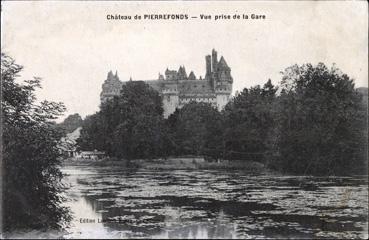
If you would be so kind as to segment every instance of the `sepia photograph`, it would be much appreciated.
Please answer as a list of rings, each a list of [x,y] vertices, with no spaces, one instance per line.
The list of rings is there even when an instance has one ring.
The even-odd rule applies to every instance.
[[[5,239],[368,239],[368,3],[364,1],[69,1],[16,1],[1,1],[1,27],[0,218],[0,238]]]

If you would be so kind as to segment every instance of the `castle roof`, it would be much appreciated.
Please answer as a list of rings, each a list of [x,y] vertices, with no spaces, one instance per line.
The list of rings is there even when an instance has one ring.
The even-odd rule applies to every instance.
[[[164,76],[159,72],[158,76],[158,80],[164,80]]]
[[[173,74],[178,72],[175,70],[170,70],[167,68],[165,72],[165,74]]]
[[[222,56],[219,61],[218,66],[219,69],[223,69],[230,70],[230,69],[223,56]]]
[[[178,90],[180,95],[197,94],[206,94],[214,92],[212,90],[211,81],[193,80],[187,80],[185,81],[180,81],[178,85]]]
[[[112,71],[111,70],[108,72],[107,79],[112,79],[114,76]]]
[[[116,70],[115,76],[111,70],[108,72],[107,79],[107,81],[119,81],[119,79],[117,71]]]
[[[196,77],[194,73],[192,72],[194,71],[191,71],[188,77],[189,80],[196,80]]]
[[[178,71],[178,78],[181,79],[187,79],[187,74],[184,66],[180,66],[179,70]]]

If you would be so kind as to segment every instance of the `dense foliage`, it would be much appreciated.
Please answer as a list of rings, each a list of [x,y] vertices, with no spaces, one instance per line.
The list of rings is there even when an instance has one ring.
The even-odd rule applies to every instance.
[[[99,112],[86,118],[81,131],[81,136],[78,142],[81,149],[95,150],[94,149],[106,151],[109,155],[117,157],[129,159],[142,158],[153,158],[161,155],[165,150],[163,149],[166,141],[164,127],[162,102],[158,93],[143,82],[137,81],[131,81],[126,83],[121,90],[121,95],[103,104]]]
[[[246,88],[228,103],[224,111],[224,137],[225,143],[224,145],[227,159],[241,159],[259,161],[264,161],[266,156],[272,151],[272,143],[275,125],[274,112],[277,88],[269,80],[262,88],[259,86],[252,87],[248,89]]]
[[[226,106],[223,111],[219,112],[209,104],[192,102],[175,111],[167,120],[162,117],[161,97],[144,82],[129,82],[123,86],[121,95],[102,105],[101,111],[85,119],[79,142],[81,149],[106,151],[109,155],[128,159],[191,155],[200,155],[210,159],[224,159],[262,162],[269,166],[282,171],[300,174],[323,174],[330,175],[356,173],[366,169],[367,135],[367,109],[360,93],[354,88],[353,80],[333,66],[330,70],[323,63],[316,66],[308,65],[292,66],[284,70],[281,84],[276,88],[269,79],[263,87],[258,86],[246,88],[235,96]]]
[[[278,122],[278,146],[276,150],[280,155],[278,166],[286,171],[302,174],[345,174],[359,170],[365,171],[367,147],[367,107],[363,103],[361,94],[356,90],[352,79],[335,67],[329,69],[321,63],[316,66],[310,64],[299,66],[295,65],[286,69],[283,73],[282,90],[279,100],[278,114],[276,118]]]
[[[45,101],[37,105],[34,91],[41,86],[39,78],[21,83],[16,83],[23,66],[17,65],[11,57],[1,54],[2,112],[2,155],[3,161],[2,176],[3,184],[2,193],[3,201],[2,210],[4,231],[33,229],[58,229],[70,219],[66,209],[60,206],[63,199],[60,195],[62,189],[60,182],[62,175],[58,167],[59,161],[59,152],[57,146],[62,133],[56,130],[52,121],[65,110],[63,104]]]
[[[169,139],[170,139],[172,154],[175,155],[203,155],[215,158],[219,158],[223,155],[222,148],[223,139],[222,130],[223,123],[221,114],[213,107],[207,103],[190,102],[180,109],[178,109],[169,117],[167,122]]]
[[[66,134],[69,133],[71,133],[77,129],[77,128],[82,126],[83,121],[81,117],[77,112],[76,114],[72,114],[67,117],[64,121],[58,124],[57,123],[57,127],[61,128]]]

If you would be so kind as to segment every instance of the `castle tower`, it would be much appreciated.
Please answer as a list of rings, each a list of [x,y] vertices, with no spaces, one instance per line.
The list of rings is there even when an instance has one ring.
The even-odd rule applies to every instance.
[[[186,80],[187,78],[187,74],[184,66],[180,66],[180,67],[177,73],[177,79],[180,80]]]
[[[221,111],[224,107],[229,101],[230,95],[232,91],[232,87],[233,79],[231,75],[231,69],[228,65],[222,55],[217,65],[216,81],[216,85],[215,89],[217,105],[219,111]]]
[[[176,80],[177,78],[177,71],[175,70],[170,70],[167,68],[165,72],[165,79],[168,80]]]
[[[164,76],[159,72],[158,76],[158,80],[164,80]]]
[[[106,81],[113,81],[114,80],[114,76],[112,71],[110,70],[108,73]]]
[[[103,103],[110,99],[111,99],[115,96],[119,95],[123,84],[119,79],[117,72],[116,70],[115,76],[112,71],[109,71],[106,79],[102,85],[102,91],[100,95],[100,99],[101,103]]]
[[[162,91],[163,111],[164,109],[163,115],[164,113],[164,118],[168,118],[168,116],[174,112],[179,105],[179,95],[178,88],[176,84],[169,84],[171,85],[167,85]]]
[[[205,79],[209,80],[211,77],[211,57],[212,56],[208,55],[205,57],[206,63],[206,72]]]
[[[231,70],[230,68],[223,57],[224,56],[222,56],[218,64],[218,80],[222,82],[228,82],[232,83],[233,81],[233,79],[230,72],[231,72]]]
[[[217,52],[214,48],[212,51],[212,68],[213,74],[215,71],[216,73],[218,69],[217,64],[218,64],[217,57]]]

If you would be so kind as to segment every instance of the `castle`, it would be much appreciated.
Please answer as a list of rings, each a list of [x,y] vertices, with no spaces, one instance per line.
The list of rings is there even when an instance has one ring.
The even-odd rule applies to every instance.
[[[184,66],[180,66],[178,70],[179,71],[166,69],[164,77],[160,72],[157,80],[141,80],[159,92],[163,99],[164,117],[166,118],[177,109],[192,101],[209,103],[220,111],[228,103],[232,90],[233,79],[231,75],[231,69],[222,56],[218,62],[217,53],[213,48],[212,55],[205,56],[206,64],[206,71],[205,78],[197,78],[192,70],[188,76]],[[113,74],[111,70],[102,86],[102,91],[100,95],[101,104],[102,103],[115,96],[119,95],[121,87],[125,83],[120,81],[117,73]]]

